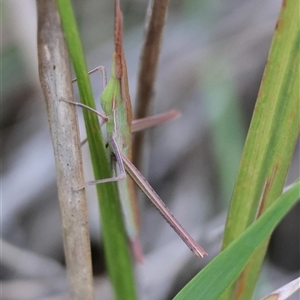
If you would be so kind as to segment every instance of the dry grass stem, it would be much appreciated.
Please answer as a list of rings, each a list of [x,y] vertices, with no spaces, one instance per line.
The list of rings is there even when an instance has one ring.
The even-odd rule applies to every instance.
[[[155,79],[157,71],[162,35],[166,17],[168,5],[168,0],[151,0],[149,3],[145,31],[145,38],[141,54],[140,63],[136,101],[137,105],[135,117],[139,119],[147,116],[148,111],[153,93]],[[139,163],[140,163],[143,140],[143,133],[141,132],[135,134],[133,146],[134,144],[133,154],[133,162],[139,169]]]
[[[82,166],[82,159],[81,155],[79,134],[75,107],[59,100],[63,99],[68,100],[73,100],[73,96],[70,70],[68,54],[62,31],[60,25],[59,15],[54,0],[37,0],[38,12],[38,45],[39,71],[41,84],[46,102],[48,117],[52,139],[55,158],[58,190],[61,214],[64,248],[71,299],[93,299],[93,284],[90,243],[87,210],[87,206],[84,189],[75,193],[76,187],[81,186],[84,182]]]

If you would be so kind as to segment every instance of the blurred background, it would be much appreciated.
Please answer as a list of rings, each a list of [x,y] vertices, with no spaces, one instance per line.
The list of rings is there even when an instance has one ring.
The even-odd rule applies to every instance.
[[[141,236],[145,257],[144,265],[135,266],[141,299],[170,299],[205,265],[217,254],[220,248],[224,223],[244,143],[281,4],[281,0],[226,0],[220,1],[172,0],[170,6],[164,34],[153,105],[150,114],[162,112],[172,108],[179,109],[182,114],[181,118],[147,132],[142,172],[181,223],[210,254],[202,261],[194,257],[152,205],[144,196],[140,195],[139,203],[141,216]],[[36,8],[34,0],[2,0],[1,5],[2,44],[1,51],[1,163],[2,203],[1,210],[2,240],[1,271],[2,299],[12,300],[43,299],[67,299],[67,287],[53,153],[45,105],[38,78],[38,70],[36,32]],[[297,205],[274,232],[257,288],[255,299],[263,296],[299,276],[300,261],[299,248],[299,220],[300,206]],[[73,2],[87,58],[89,70],[101,64],[110,72],[113,47],[113,2],[106,0],[83,1],[75,0]],[[124,15],[124,48],[128,67],[131,98],[135,99],[137,76],[147,5],[147,0],[123,0],[121,4]],[[87,192],[89,211],[96,299],[113,299],[105,270],[99,223],[98,206],[94,187],[88,187]],[[299,176],[299,144],[287,180],[287,186]],[[92,78],[95,99],[99,99],[102,91],[102,77],[96,73]],[[87,147],[83,147],[85,174],[86,180],[92,179]],[[85,135],[80,109],[78,113],[83,139]],[[298,294],[290,299],[299,299]]]

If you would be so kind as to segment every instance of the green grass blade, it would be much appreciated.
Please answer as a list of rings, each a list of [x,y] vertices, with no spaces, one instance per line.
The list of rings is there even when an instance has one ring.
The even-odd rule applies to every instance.
[[[300,128],[299,103],[299,42],[300,37],[298,11],[298,0],[284,1],[276,27],[267,63],[263,77],[257,101],[242,157],[241,164],[228,215],[222,247],[224,249],[233,241],[240,236],[245,229],[256,219],[257,215],[262,212],[279,197],[282,192],[290,162],[293,155]],[[259,247],[239,279],[238,284],[229,289],[221,299],[230,299],[251,299],[266,250],[268,239]]]
[[[96,185],[99,201],[102,224],[102,230],[106,260],[108,270],[115,294],[117,299],[137,299],[135,288],[133,271],[128,243],[124,228],[120,204],[118,197],[117,187],[115,183],[108,183]],[[87,69],[84,54],[71,4],[69,0],[56,0],[61,18],[64,31],[77,79],[82,103],[90,107],[95,108],[90,81],[87,73]],[[95,179],[107,178],[111,176],[110,168],[107,159],[101,132],[97,116],[93,113],[87,110],[83,110],[88,141]]]
[[[214,300],[218,300],[224,292],[234,281],[241,272],[249,260],[253,252],[272,232],[276,226],[300,197],[300,179],[292,185],[290,189],[280,196],[279,199],[268,208],[241,236],[233,242],[223,251],[216,257],[197,275],[180,291],[174,299],[176,300],[187,299],[198,300],[196,299]]]

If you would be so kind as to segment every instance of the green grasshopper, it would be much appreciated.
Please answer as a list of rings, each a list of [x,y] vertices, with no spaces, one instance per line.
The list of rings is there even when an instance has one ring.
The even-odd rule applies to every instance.
[[[101,117],[106,124],[107,134],[109,149],[114,165],[115,177],[91,181],[87,182],[83,188],[88,185],[93,185],[108,182],[118,181],[118,186],[124,218],[126,230],[132,245],[135,256],[139,261],[143,258],[138,236],[139,235],[138,216],[135,193],[132,178],[141,189],[152,202],[170,225],[184,242],[198,257],[202,257],[207,254],[203,248],[199,246],[189,234],[185,230],[175,218],[161,199],[142,175],[131,162],[132,158],[132,132],[153,126],[171,119],[177,116],[179,113],[173,110],[163,114],[134,121],[132,119],[132,107],[129,92],[126,63],[123,50],[122,41],[122,28],[123,20],[119,0],[115,1],[115,51],[113,55],[113,62],[112,66],[111,77],[104,90],[101,97],[101,104],[105,115],[93,110],[96,113]],[[79,103],[74,103],[86,108],[91,109]],[[103,67],[96,68],[103,72]],[[130,176],[126,176],[126,171]]]

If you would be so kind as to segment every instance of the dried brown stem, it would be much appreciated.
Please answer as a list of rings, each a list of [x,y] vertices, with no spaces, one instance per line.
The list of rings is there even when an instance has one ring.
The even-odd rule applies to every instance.
[[[84,183],[78,126],[77,121],[75,106],[59,100],[73,100],[73,96],[70,70],[68,54],[63,34],[60,25],[59,15],[54,0],[37,0],[38,14],[38,49],[40,82],[42,87],[46,102],[48,117],[52,139],[55,158],[59,200],[61,215],[64,247],[70,292],[71,299],[76,299],[80,300],[85,299],[89,300],[94,299],[91,254],[88,223],[87,206],[84,190],[74,192],[76,188]]]
[[[138,85],[136,103],[137,103],[136,116],[137,119],[143,118],[147,116],[148,111],[153,93],[155,79],[157,71],[162,35],[166,17],[168,5],[168,0],[151,0],[149,4],[145,30],[146,34],[140,61],[140,67],[138,79]],[[135,135],[133,146],[133,163],[138,167],[142,155],[143,133],[141,132]]]

